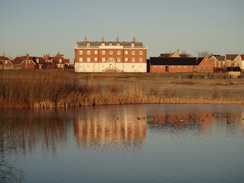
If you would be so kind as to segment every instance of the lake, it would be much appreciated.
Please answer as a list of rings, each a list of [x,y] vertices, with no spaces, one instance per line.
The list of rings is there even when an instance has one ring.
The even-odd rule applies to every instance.
[[[116,182],[120,183],[129,182],[135,183],[150,182],[170,182],[174,183],[183,182],[191,183],[200,182],[210,182],[233,183],[244,182],[244,105],[214,105],[208,104],[204,105],[172,104],[148,104],[144,105],[92,106],[71,109],[1,109],[0,122],[0,182],[53,183],[67,182],[71,183],[84,182]]]

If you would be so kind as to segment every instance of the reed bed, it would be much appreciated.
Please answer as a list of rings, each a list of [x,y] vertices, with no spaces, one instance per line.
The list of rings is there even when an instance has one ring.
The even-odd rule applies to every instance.
[[[124,104],[166,103],[198,103],[205,104],[209,103],[220,104],[244,104],[244,99],[241,95],[237,96],[230,95],[230,91],[220,91],[217,85],[209,89],[207,95],[195,95],[191,93],[182,95],[181,91],[177,90],[173,85],[166,86],[156,83],[149,84],[145,82],[133,82],[137,80],[135,78],[131,83],[114,80],[118,75],[112,79],[106,75],[107,78],[102,78],[92,75],[82,75],[61,71],[8,71],[0,73],[0,108],[37,108],[58,107],[62,107],[66,108],[71,107],[76,107],[88,105]],[[151,76],[153,82],[157,76]],[[126,77],[130,77],[130,75],[125,75]]]

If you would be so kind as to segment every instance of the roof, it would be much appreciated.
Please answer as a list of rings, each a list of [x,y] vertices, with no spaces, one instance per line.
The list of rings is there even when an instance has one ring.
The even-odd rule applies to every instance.
[[[225,56],[217,55],[211,55],[213,56],[219,61],[225,61]]]
[[[0,56],[0,60],[9,60],[9,58],[4,56]]]
[[[105,42],[101,42],[101,41],[99,42],[95,41],[97,42],[91,41],[93,42],[86,41],[88,42],[82,41],[84,42],[77,42],[78,47],[87,47],[87,43],[90,43],[90,47],[98,47],[102,45],[102,43],[106,46],[118,46],[131,47],[132,44],[134,44],[134,47],[143,47],[143,43],[141,42],[111,42],[113,41]]]
[[[20,57],[16,57],[13,61],[12,59],[13,64],[20,64],[25,60],[27,56],[22,56]]]
[[[204,58],[189,57],[183,58],[185,57],[150,57],[149,62],[150,60],[151,65],[185,65],[183,66],[190,65],[199,65]]]
[[[241,59],[244,60],[244,55],[241,55]]]
[[[233,60],[240,54],[226,54],[226,59],[229,60]]]
[[[225,71],[229,72],[231,71],[240,72],[241,71],[240,67],[227,67],[227,70]]]

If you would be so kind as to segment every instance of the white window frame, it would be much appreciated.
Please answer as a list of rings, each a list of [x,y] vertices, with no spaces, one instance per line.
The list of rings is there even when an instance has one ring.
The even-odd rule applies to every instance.
[[[125,51],[125,54],[128,54],[128,51]]]
[[[83,51],[79,51],[79,55],[83,55]]]
[[[143,55],[143,51],[140,51],[139,54],[142,55]]]
[[[104,58],[102,58],[102,62],[105,62],[107,60]]]
[[[143,62],[143,58],[139,58],[139,61],[142,62]]]
[[[134,62],[135,62],[135,58],[132,58],[131,61]]]
[[[87,55],[91,55],[89,54],[91,53],[89,49],[87,52]]]
[[[119,58],[117,58],[117,62],[120,62],[122,60]]]
[[[113,55],[113,51],[112,50],[108,52],[110,53],[108,54]]]
[[[79,62],[83,62],[83,58],[79,58]]]
[[[89,61],[91,60],[88,56],[87,61],[87,62],[91,62]]]
[[[94,59],[94,61],[97,61],[98,60],[96,56]]]
[[[132,55],[135,55],[135,51],[132,51]]]
[[[102,55],[105,55],[106,53],[104,49],[102,52]]]
[[[95,49],[94,54],[98,54],[98,51],[96,50]]]
[[[128,60],[128,58],[125,58],[126,63]]]
[[[117,51],[117,55],[120,55],[122,53],[119,51]]]

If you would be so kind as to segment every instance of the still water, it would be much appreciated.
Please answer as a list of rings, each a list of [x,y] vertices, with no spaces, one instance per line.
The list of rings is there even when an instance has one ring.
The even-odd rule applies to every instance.
[[[77,109],[62,109],[32,110],[28,109],[20,110],[1,110],[0,119],[0,182],[53,183],[67,182],[71,183],[86,182],[141,182],[214,182],[231,183],[244,182],[244,105],[163,105],[133,105],[84,107]]]

